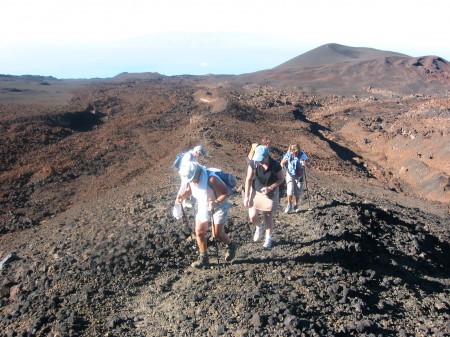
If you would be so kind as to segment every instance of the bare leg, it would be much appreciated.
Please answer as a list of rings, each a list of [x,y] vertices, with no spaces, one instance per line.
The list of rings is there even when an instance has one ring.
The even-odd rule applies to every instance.
[[[204,254],[205,253],[207,252],[207,247],[206,234],[207,230],[208,222],[205,222],[201,223],[196,220],[196,237],[198,246],[200,253]]]
[[[258,211],[255,207],[251,207],[250,209],[249,207],[249,218],[252,224],[256,226],[260,226],[259,212]]]
[[[225,233],[224,228],[224,224],[214,224],[213,230],[215,234],[215,238],[216,238],[220,241],[228,245],[232,242],[231,241],[228,235]]]
[[[266,232],[266,235],[272,236],[273,228],[273,212],[271,211],[269,212],[264,212],[264,220]]]

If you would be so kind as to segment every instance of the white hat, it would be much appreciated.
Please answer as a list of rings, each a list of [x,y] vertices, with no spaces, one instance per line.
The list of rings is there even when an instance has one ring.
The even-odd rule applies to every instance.
[[[198,167],[199,166],[198,163],[189,161],[189,162],[184,163],[180,168],[179,172],[182,177],[184,183],[188,183],[192,181],[194,177]]]
[[[193,148],[193,152],[197,152],[203,156],[206,156],[206,152],[203,148],[202,146],[198,145],[199,146],[196,146]]]

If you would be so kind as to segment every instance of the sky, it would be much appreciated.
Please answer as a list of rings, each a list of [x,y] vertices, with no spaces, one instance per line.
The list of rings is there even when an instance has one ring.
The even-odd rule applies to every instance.
[[[413,56],[436,55],[450,61],[450,20],[446,17],[450,10],[450,0],[441,0],[416,2],[399,0],[368,1],[364,0],[316,0],[312,1],[286,0],[271,1],[265,0],[102,0],[4,0],[1,7],[2,17],[0,21],[0,74],[53,76],[59,78],[108,78],[123,72],[157,72],[164,75],[242,74],[272,68],[293,58],[325,44],[336,43],[352,47],[365,47],[397,52]]]

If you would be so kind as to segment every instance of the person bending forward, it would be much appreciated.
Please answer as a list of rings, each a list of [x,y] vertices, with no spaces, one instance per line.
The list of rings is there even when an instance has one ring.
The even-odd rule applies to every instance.
[[[224,227],[228,217],[228,211],[231,206],[228,201],[229,191],[224,182],[212,172],[208,175],[206,168],[194,162],[190,162],[180,168],[180,174],[183,178],[183,183],[185,190],[177,195],[178,202],[180,203],[186,198],[191,195],[197,200],[197,211],[195,219],[195,228],[199,255],[198,260],[192,263],[191,266],[197,268],[205,268],[209,266],[209,260],[207,250],[207,240],[206,236],[208,227],[209,220],[212,219],[213,224],[212,229],[215,239],[227,245],[227,251],[225,255],[225,260],[230,261],[234,259],[237,248],[237,244],[233,242],[225,232]]]

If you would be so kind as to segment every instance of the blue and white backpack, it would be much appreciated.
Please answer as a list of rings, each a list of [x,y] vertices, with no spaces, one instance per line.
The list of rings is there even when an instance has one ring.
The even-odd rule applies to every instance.
[[[207,170],[208,178],[213,174],[223,181],[229,190],[230,194],[232,194],[235,192],[235,188],[237,184],[237,178],[232,174],[216,168],[208,168]],[[210,184],[209,179],[208,180],[208,184]]]

